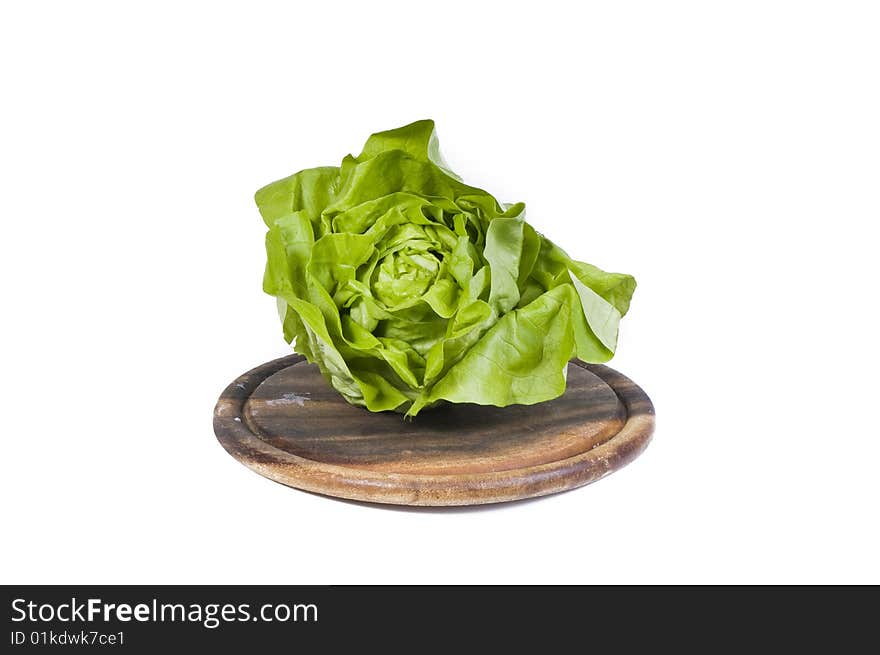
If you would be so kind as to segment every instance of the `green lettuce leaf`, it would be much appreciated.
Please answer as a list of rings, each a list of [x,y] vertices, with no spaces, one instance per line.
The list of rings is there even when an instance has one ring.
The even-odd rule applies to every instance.
[[[532,404],[555,398],[564,393],[567,362],[574,356],[588,362],[606,362],[616,351],[619,322],[628,310],[636,281],[629,275],[607,272],[573,259],[524,221],[524,204],[503,205],[482,189],[469,186],[453,173],[440,154],[433,121],[425,120],[370,136],[359,156],[347,155],[339,166],[307,169],[261,188],[254,197],[267,228],[267,262],[262,288],[277,299],[285,339],[319,368],[327,380],[347,401],[374,411],[394,410],[415,417],[422,409],[444,402],[497,405]]]

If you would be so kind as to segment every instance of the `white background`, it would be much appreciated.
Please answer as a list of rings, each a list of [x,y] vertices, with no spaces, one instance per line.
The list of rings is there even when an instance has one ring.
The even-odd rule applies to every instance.
[[[875,2],[463,3],[213,3],[6,3],[0,13],[0,188],[2,308],[2,414],[0,580],[4,583],[725,582],[880,582],[878,523],[878,422],[877,222],[880,217],[880,22]],[[358,151],[370,132],[434,117],[446,159],[464,178],[508,201],[525,200],[530,221],[579,259],[636,275],[639,285],[613,365],[641,384],[655,402],[659,421],[654,442],[634,464],[595,485],[546,499],[477,510],[419,511],[380,509],[301,493],[261,478],[230,458],[213,438],[211,419],[215,399],[232,378],[265,360],[287,354],[272,299],[261,292],[264,229],[251,197],[266,182]]]

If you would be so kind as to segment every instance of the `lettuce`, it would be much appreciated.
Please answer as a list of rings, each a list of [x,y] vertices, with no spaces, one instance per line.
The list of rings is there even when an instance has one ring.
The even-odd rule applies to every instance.
[[[254,197],[267,227],[264,290],[277,298],[285,339],[319,368],[327,380],[347,401],[373,411],[394,410],[412,416],[441,401],[490,405],[533,404],[557,397],[565,391],[567,363],[574,356],[594,364],[610,360],[616,348],[619,320],[626,314],[636,283],[632,276],[607,272],[574,260],[524,221],[524,204],[502,205],[486,191],[467,185],[449,169],[440,154],[432,120],[425,120],[370,136],[359,156],[346,155],[339,167],[310,168],[260,189]]]

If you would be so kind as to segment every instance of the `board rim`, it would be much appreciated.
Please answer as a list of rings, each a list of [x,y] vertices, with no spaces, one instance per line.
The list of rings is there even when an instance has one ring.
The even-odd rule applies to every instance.
[[[485,473],[448,474],[386,473],[327,463],[302,457],[269,444],[249,429],[244,417],[244,406],[250,396],[265,379],[284,369],[304,361],[306,357],[294,354],[269,361],[250,370],[232,381],[221,395],[215,406],[213,420],[215,436],[227,452],[238,461],[262,476],[291,487],[328,496],[363,502],[416,506],[460,506],[507,502],[557,493],[592,483],[625,466],[641,454],[652,438],[655,425],[654,407],[647,394],[629,378],[609,367],[573,359],[570,363],[585,369],[598,377],[610,387],[618,397],[626,413],[624,425],[617,433],[591,449],[573,456],[546,463]]]

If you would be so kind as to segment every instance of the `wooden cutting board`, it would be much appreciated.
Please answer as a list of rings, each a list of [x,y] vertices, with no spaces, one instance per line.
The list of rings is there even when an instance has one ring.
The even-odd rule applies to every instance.
[[[261,475],[299,489],[353,500],[406,505],[448,506],[502,502],[550,494],[588,484],[629,463],[644,450],[654,430],[654,409],[648,397],[634,382],[610,368],[574,360],[569,364],[567,393],[554,400],[532,406],[516,405],[503,408],[473,405],[447,405],[421,412],[414,420],[405,421],[402,415],[390,412],[374,413],[348,404],[301,355],[293,355],[263,364],[233,381],[221,395],[214,412],[214,430],[219,441],[232,456]]]

